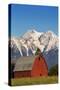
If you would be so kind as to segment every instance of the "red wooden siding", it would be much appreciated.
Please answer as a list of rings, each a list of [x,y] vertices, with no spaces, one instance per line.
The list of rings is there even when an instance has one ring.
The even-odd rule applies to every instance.
[[[14,78],[26,77],[31,77],[31,71],[15,71],[14,74]]]
[[[35,61],[32,68],[31,75],[31,76],[35,77],[40,76],[48,76],[48,69],[47,65],[45,61],[46,60],[41,57],[40,56],[40,61],[38,56],[35,60]]]

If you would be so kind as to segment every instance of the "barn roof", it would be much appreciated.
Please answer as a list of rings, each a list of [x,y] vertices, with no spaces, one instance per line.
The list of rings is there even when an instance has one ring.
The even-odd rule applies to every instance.
[[[32,70],[32,66],[34,62],[36,56],[23,56],[25,57],[20,57],[16,62],[15,66],[14,71],[23,71],[28,70]]]

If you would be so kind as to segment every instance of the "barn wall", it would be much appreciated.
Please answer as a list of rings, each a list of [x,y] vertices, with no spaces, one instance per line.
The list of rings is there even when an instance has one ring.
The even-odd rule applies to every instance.
[[[44,58],[42,57],[38,58],[38,56],[35,60],[35,61],[32,68],[31,75],[33,77],[44,76],[48,76],[48,70],[47,63],[46,63]]]
[[[26,77],[30,77],[31,75],[31,71],[15,71],[14,74],[14,78]]]

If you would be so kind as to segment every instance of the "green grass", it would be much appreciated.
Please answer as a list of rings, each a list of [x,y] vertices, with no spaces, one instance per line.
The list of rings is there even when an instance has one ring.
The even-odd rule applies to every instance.
[[[56,76],[47,76],[49,77],[45,77],[33,78],[23,78],[15,79],[11,79],[11,82],[12,86],[25,85],[32,85],[36,84],[34,85],[39,84],[51,84],[58,83],[58,77]]]

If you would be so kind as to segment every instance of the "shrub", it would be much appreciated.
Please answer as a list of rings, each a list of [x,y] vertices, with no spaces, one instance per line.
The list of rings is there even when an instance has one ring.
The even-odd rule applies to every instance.
[[[58,64],[57,64],[53,66],[52,66],[49,71],[49,75],[51,76],[54,75],[58,75]]]

